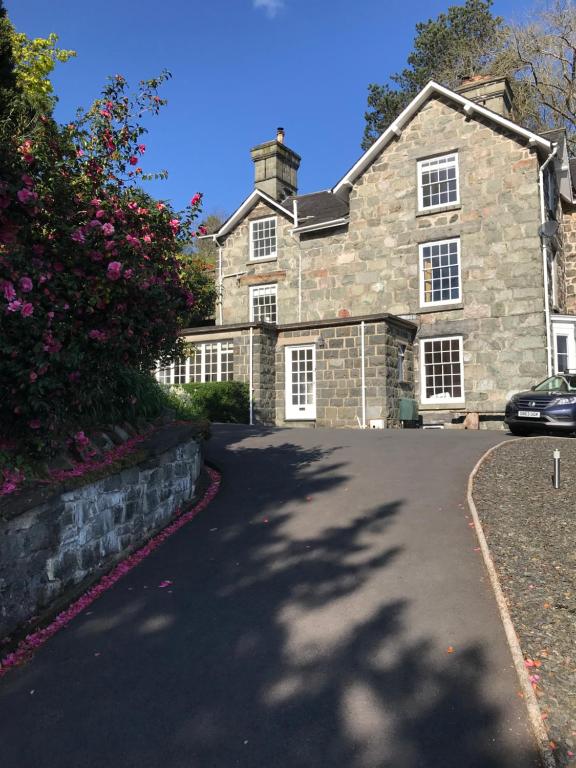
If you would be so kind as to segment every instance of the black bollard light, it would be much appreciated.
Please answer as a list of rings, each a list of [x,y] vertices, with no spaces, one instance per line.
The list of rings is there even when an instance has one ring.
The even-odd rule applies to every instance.
[[[560,451],[557,449],[555,449],[553,454],[554,462],[553,486],[556,490],[560,488]]]

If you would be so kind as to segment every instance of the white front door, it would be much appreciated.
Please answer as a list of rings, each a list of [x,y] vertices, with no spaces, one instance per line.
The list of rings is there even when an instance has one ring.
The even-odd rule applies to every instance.
[[[316,410],[315,375],[316,369],[315,348],[314,344],[304,346],[286,346],[285,352],[286,387],[285,392],[286,419],[293,419],[312,420],[316,418]]]

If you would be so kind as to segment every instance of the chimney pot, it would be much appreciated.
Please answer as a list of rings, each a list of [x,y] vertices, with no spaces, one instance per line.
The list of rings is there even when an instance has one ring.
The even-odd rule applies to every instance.
[[[284,142],[285,135],[285,131],[283,127],[278,127],[277,130],[277,139],[276,139],[278,142],[283,144]]]

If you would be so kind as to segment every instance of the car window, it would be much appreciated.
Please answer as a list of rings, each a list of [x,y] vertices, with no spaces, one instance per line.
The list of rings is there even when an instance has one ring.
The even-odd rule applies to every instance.
[[[567,380],[561,376],[552,376],[542,382],[534,387],[534,391],[568,391],[569,388]],[[570,377],[573,378],[576,380],[576,377]]]

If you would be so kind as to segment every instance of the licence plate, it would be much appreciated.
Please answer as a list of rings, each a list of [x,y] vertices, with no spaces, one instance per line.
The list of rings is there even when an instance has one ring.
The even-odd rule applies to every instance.
[[[541,415],[539,411],[530,411],[520,410],[518,411],[518,415],[519,417],[528,418],[540,418],[540,414]]]

